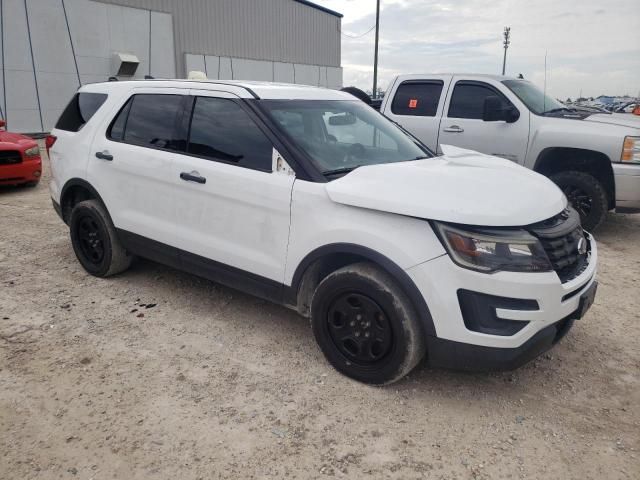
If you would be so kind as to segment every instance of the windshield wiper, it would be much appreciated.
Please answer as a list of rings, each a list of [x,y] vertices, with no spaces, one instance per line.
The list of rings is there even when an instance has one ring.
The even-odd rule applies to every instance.
[[[542,115],[550,114],[559,112],[561,111],[576,112],[577,110],[565,107],[558,107],[560,108],[556,108],[552,109],[542,112]]]
[[[360,166],[361,165],[354,165],[356,166],[345,167],[329,170],[322,172],[324,176],[330,176],[349,173]]]

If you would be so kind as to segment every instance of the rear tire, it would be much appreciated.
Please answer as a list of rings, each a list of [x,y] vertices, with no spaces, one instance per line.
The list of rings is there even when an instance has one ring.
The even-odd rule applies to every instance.
[[[77,258],[86,271],[92,275],[99,277],[107,277],[125,271],[131,265],[133,258],[124,248],[117,236],[115,228],[104,206],[98,200],[85,200],[75,205],[72,210],[69,224],[72,244]]]
[[[608,200],[606,192],[602,184],[594,177],[587,173],[576,171],[565,171],[550,176],[550,180],[554,181],[565,194],[572,207],[579,212],[583,228],[588,231],[593,231],[603,222],[606,217],[608,209]]]
[[[332,273],[320,282],[313,296],[311,307],[311,322],[315,338],[328,361],[339,371],[345,375],[361,382],[377,385],[389,384],[402,378],[416,366],[425,354],[425,339],[414,308],[407,296],[390,275],[369,263],[357,263],[342,268]]]

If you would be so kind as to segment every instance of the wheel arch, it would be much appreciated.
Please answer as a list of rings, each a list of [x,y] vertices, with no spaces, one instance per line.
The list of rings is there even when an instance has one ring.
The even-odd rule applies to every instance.
[[[601,182],[607,195],[609,209],[615,208],[615,183],[612,165],[609,157],[605,154],[598,151],[587,149],[563,147],[548,147],[541,151],[536,160],[533,170],[548,177],[554,174],[570,170],[577,170],[590,174]]]
[[[374,250],[360,245],[347,243],[335,243],[320,247],[307,254],[297,267],[293,276],[291,286],[286,296],[285,303],[296,305],[298,312],[304,316],[309,316],[311,300],[315,289],[326,276],[344,266],[364,261],[372,263],[393,277],[400,287],[409,298],[418,315],[425,334],[431,336],[436,336],[433,320],[425,300],[416,285],[405,271],[389,258]]]
[[[71,212],[74,206],[81,201],[93,199],[98,200],[103,206],[110,217],[110,215],[102,198],[95,188],[90,183],[83,179],[79,178],[72,178],[65,183],[61,191],[60,200],[61,213],[63,221],[68,225],[71,216]]]

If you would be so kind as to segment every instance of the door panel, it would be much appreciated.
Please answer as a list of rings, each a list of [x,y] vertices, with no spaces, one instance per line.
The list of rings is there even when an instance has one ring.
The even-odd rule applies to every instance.
[[[174,209],[169,193],[172,187],[170,179],[171,165],[176,153],[170,150],[173,139],[162,139],[157,136],[170,136],[179,114],[180,104],[188,95],[188,90],[153,88],[133,89],[127,103],[124,101],[110,114],[111,118],[118,116],[113,122],[112,135],[108,124],[101,127],[94,138],[87,170],[87,178],[100,194],[116,227],[173,246],[177,246],[177,239],[175,234]],[[138,96],[155,97],[151,101],[140,102],[140,111],[144,110],[153,120],[153,125],[144,125],[144,115],[139,115],[137,121],[129,116]],[[145,132],[155,135],[152,144],[145,146]],[[125,138],[125,123],[130,134]]]
[[[438,133],[447,92],[451,78],[451,75],[435,75],[427,78],[421,77],[403,79],[399,85],[394,85],[392,92],[387,92],[391,96],[388,106],[385,110],[385,116],[397,122],[419,139],[435,152],[438,144]]]
[[[171,167],[171,179],[177,231],[181,247],[188,252],[279,282],[283,282],[285,261],[289,232],[291,191],[295,177],[282,171],[271,170],[275,159],[274,149],[249,116],[235,101],[235,96],[223,92],[199,91],[195,90],[190,93],[195,99],[188,155],[177,155]]]
[[[513,103],[489,83],[475,81],[469,82],[459,78],[454,78],[450,94],[447,99],[441,124],[438,144],[451,145],[505,158],[523,164],[525,159],[527,148],[529,128],[529,110],[518,108],[520,115],[519,119],[511,124],[503,121],[486,122],[482,120],[482,107],[485,96],[497,96],[502,99],[505,106]]]

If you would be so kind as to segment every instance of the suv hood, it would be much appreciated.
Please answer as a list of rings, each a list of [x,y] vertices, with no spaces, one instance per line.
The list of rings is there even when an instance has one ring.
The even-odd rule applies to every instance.
[[[326,190],[332,201],[347,205],[427,219],[463,224],[485,226],[522,226],[545,220],[561,212],[567,204],[564,194],[547,178],[510,161],[447,145],[441,145],[444,156],[421,160],[359,167],[343,177],[326,184]]]
[[[628,114],[612,113],[614,114],[597,114],[591,115],[584,120],[587,121],[615,125],[640,129],[640,116]]]

